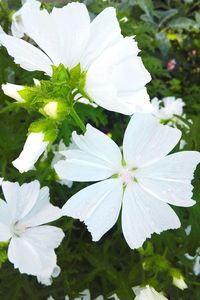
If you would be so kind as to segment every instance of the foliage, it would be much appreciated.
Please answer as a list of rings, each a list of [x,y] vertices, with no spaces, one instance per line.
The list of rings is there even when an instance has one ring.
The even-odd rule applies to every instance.
[[[182,226],[179,230],[164,232],[160,235],[155,235],[138,250],[130,250],[123,238],[121,230],[120,222],[97,243],[92,243],[90,235],[84,225],[69,218],[62,219],[56,223],[64,229],[66,236],[61,246],[57,251],[58,263],[61,267],[62,271],[60,276],[54,280],[52,286],[44,287],[38,284],[35,278],[19,274],[6,259],[5,249],[7,245],[0,245],[0,298],[7,300],[13,299],[20,300],[27,299],[42,300],[51,295],[57,300],[63,299],[66,294],[73,298],[86,288],[90,288],[92,299],[101,294],[106,298],[115,293],[123,300],[135,299],[131,287],[142,284],[148,284],[166,293],[170,299],[199,299],[200,291],[199,277],[195,276],[193,272],[193,261],[186,258],[185,254],[195,255],[197,250],[200,246],[199,235],[200,208],[199,204],[200,168],[196,171],[194,183],[194,198],[198,203],[190,209],[174,208],[181,219]],[[188,1],[166,0],[162,1],[140,0],[109,0],[105,1],[97,0],[86,0],[85,2],[89,8],[92,17],[108,6],[116,7],[123,34],[131,36],[136,35],[143,60],[153,79],[148,85],[148,91],[151,97],[156,97],[160,98],[171,95],[182,98],[186,103],[185,111],[187,115],[193,122],[190,133],[184,133],[183,137],[186,142],[185,149],[200,151],[200,141],[199,137],[200,127],[200,91],[199,87],[200,63],[200,24],[199,1]],[[41,182],[42,186],[46,185],[50,187],[52,203],[61,207],[70,196],[82,188],[83,184],[76,184],[70,189],[55,182],[55,175],[50,166],[53,153],[49,154],[46,160],[39,160],[35,170],[20,175],[10,162],[18,156],[24,143],[29,125],[38,118],[38,112],[29,114],[23,107],[16,106],[11,99],[5,96],[0,89],[0,176],[11,181],[28,182],[36,178]],[[88,121],[106,133],[110,133],[115,141],[120,144],[128,118],[122,115],[111,113],[100,108],[96,109],[77,103],[77,112],[86,125]],[[0,50],[0,84],[7,82],[26,85],[33,85],[33,78],[46,79],[42,73],[25,71],[15,64],[2,46]],[[9,32],[12,13],[21,6],[20,1],[9,1],[3,0],[0,4],[0,23],[6,32]],[[70,142],[71,131],[78,129],[70,115],[68,120],[60,125],[60,131],[57,141],[63,138],[66,145]],[[174,269],[178,270],[184,277],[189,288],[183,291],[172,285],[172,273]],[[40,105],[39,97],[35,99],[34,94],[39,87],[34,87],[27,97],[35,101]],[[76,67],[71,75],[71,83],[79,77],[80,70]],[[167,63],[174,58],[176,62],[175,68],[169,72],[167,68]],[[187,237],[185,229],[188,225],[192,225],[191,233]],[[66,76],[70,74],[59,74],[55,72],[53,80],[57,80],[56,76]],[[59,1],[53,1],[47,6],[51,10],[51,3],[61,5]],[[51,97],[55,98],[55,91]]]

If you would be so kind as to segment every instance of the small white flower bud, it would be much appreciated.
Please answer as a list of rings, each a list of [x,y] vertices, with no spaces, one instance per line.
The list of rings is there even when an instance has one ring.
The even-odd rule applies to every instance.
[[[21,174],[22,173],[31,170],[34,166],[38,159],[48,146],[49,142],[44,141],[44,134],[41,132],[36,133],[34,132],[31,133],[30,133],[24,145],[24,147],[21,153],[17,159],[12,162],[12,163],[16,169],[17,168]]]
[[[6,95],[14,99],[19,102],[25,102],[25,101],[20,95],[18,92],[24,89],[24,86],[12,84],[10,83],[5,83],[7,84],[2,84],[2,86],[1,86],[4,93]]]
[[[52,101],[48,103],[44,106],[44,112],[49,116],[54,119],[58,118],[57,117],[58,109],[58,102],[54,101]]]
[[[177,287],[182,290],[183,290],[187,288],[188,288],[187,284],[186,284],[182,275],[178,276],[180,277],[175,277],[174,275],[173,280],[173,285]]]

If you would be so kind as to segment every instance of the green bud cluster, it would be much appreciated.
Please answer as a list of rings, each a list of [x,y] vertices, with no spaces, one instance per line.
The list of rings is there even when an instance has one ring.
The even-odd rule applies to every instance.
[[[52,66],[52,77],[47,80],[42,80],[34,86],[29,87],[25,87],[23,90],[19,91],[20,96],[26,101],[20,104],[20,105],[26,109],[31,112],[37,112],[42,115],[40,119],[32,123],[29,129],[30,132],[38,132],[42,131],[45,135],[45,140],[52,142],[54,141],[57,135],[58,127],[63,121],[67,119],[67,116],[71,116],[77,123],[83,130],[84,125],[79,124],[81,121],[76,114],[74,107],[76,101],[76,97],[79,99],[83,97],[91,101],[92,101],[84,90],[86,77],[86,72],[82,72],[79,64],[70,70],[64,67],[61,63],[59,66]]]

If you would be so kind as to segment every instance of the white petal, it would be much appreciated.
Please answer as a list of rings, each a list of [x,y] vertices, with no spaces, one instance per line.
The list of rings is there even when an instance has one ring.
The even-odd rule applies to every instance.
[[[10,83],[5,83],[7,84],[2,84],[2,86],[1,87],[5,95],[6,95],[14,99],[19,102],[25,102],[25,101],[20,95],[18,92],[24,89],[24,86],[12,84]]]
[[[47,187],[43,187],[40,191],[36,202],[32,209],[21,221],[23,223],[28,227],[36,226],[44,224],[56,220],[61,217],[61,210],[57,207],[52,205],[49,201],[49,188]]]
[[[8,257],[10,261],[14,264],[15,268],[18,268],[21,273],[25,273],[31,275],[46,277],[51,276],[53,270],[56,265],[56,256],[54,252],[54,248],[57,248],[64,236],[64,235],[61,229],[51,226],[42,226],[40,227],[30,228],[26,230],[24,234],[19,238],[15,237],[11,240],[8,251]]]
[[[59,38],[59,42],[60,48],[59,46],[61,62],[67,67],[72,68],[76,66],[80,61],[89,39],[90,29],[90,19],[89,14],[85,5],[80,3],[70,3],[61,9],[54,8],[52,12],[52,18],[57,29],[57,33]]]
[[[31,210],[35,203],[39,194],[40,189],[40,185],[38,181],[36,179],[35,181],[28,183],[26,183],[21,186],[20,187],[18,183],[14,183],[5,181],[2,184],[2,188],[5,198],[5,199],[8,204],[9,209],[12,214],[13,218],[17,221],[21,218],[22,218]]]
[[[195,260],[194,266],[193,267],[193,271],[196,276],[198,276],[200,273],[200,256],[197,256]]]
[[[103,107],[108,110],[113,111],[127,115],[131,115],[136,112],[148,113],[152,111],[152,109],[151,105],[149,101],[149,96],[146,88],[145,88],[137,90],[138,91],[132,92],[127,95],[116,95],[113,99],[112,91],[110,90],[106,91],[105,89],[104,94],[98,94],[101,96],[97,98],[94,100],[97,102],[99,106]]]
[[[24,5],[22,16],[22,18],[26,34],[30,36],[37,43],[41,49],[43,49],[52,60],[55,65],[62,63],[67,67],[71,68],[75,66],[80,62],[80,58],[87,44],[89,38],[90,20],[88,12],[84,4],[76,3],[71,3],[61,8],[54,8],[50,14],[45,10],[40,10],[40,5],[33,5],[30,1]]]
[[[57,65],[60,63],[59,44],[58,35],[56,31],[55,25],[51,16],[46,9],[40,10],[41,3],[38,1],[27,1],[23,6],[20,12],[21,22],[23,25],[23,29],[24,33],[33,39],[37,44],[49,57],[52,61],[51,65],[52,64]],[[46,74],[51,75],[51,72]]]
[[[70,150],[63,152],[66,156],[66,160],[62,160],[55,164],[54,168],[61,179],[75,181],[96,181],[105,179],[111,176],[116,173],[112,167],[105,161],[83,151],[79,150]]]
[[[150,114],[135,114],[131,119],[125,132],[123,144],[123,148],[124,156],[126,163],[131,167],[140,167],[154,162],[160,159],[165,156],[173,149],[180,139],[181,135],[181,131],[175,128],[172,128],[166,125],[161,125],[158,119],[154,117]]]
[[[8,206],[4,201],[0,200],[0,240],[1,242],[8,241],[10,239],[11,235],[10,227],[12,223],[12,216],[9,211]]]
[[[20,66],[26,70],[31,71],[44,71],[46,74],[51,75],[52,71],[51,67],[52,63],[50,59],[40,50],[35,47],[29,43],[20,39],[4,34],[0,34],[0,44],[1,44],[6,47],[8,52],[14,59],[15,63],[20,65]]]
[[[119,170],[117,169],[121,167],[121,162],[122,158],[121,153],[119,148],[114,141],[105,134],[100,131],[89,124],[88,124],[86,128],[87,129],[85,134],[83,135],[78,135],[74,131],[72,135],[73,140],[78,147],[79,148],[83,151],[107,162],[107,164],[112,166],[113,168]]]
[[[105,179],[119,172],[121,168],[121,162],[122,158],[121,153],[119,148],[109,137],[93,127],[88,124],[87,126],[87,130],[84,136],[82,135],[77,135],[74,131],[73,135],[73,140],[80,149],[81,150],[74,149],[66,151],[61,151],[62,155],[66,156],[66,160],[62,160],[55,165],[55,169],[61,179],[65,179],[75,181],[95,181]]]
[[[30,133],[24,145],[24,147],[21,153],[17,159],[12,162],[12,163],[16,169],[17,168],[21,174],[22,173],[31,170],[34,166],[34,165],[37,161],[43,152],[44,152],[48,145],[48,142],[44,141],[44,134],[41,132],[36,133],[32,132],[33,133]]]
[[[70,198],[67,202],[63,207],[63,214],[75,218],[79,219],[86,224],[88,229],[91,233],[93,241],[98,241],[110,228],[114,226],[118,218],[121,206],[123,191],[122,183],[120,179],[110,179],[92,185],[82,190]]]
[[[174,205],[182,206],[186,206],[186,207],[194,205],[196,203],[192,199],[192,193],[193,187],[191,183],[195,169],[200,161],[200,153],[195,151],[182,151],[182,152],[171,154],[151,165],[140,169],[138,173],[137,179],[142,188],[159,199]]]
[[[47,286],[51,285],[53,280],[51,279],[54,278],[58,277],[61,271],[60,267],[59,266],[55,266],[53,270],[53,272],[50,277],[45,277],[44,275],[44,277],[40,275],[41,276],[37,276],[37,278],[38,282],[42,284]]]
[[[8,249],[8,257],[9,261],[13,263],[15,268],[18,268],[21,273],[25,273],[31,275],[37,275],[42,269],[40,258],[36,250],[36,249],[25,240],[21,238],[15,237],[11,239]]]
[[[119,91],[119,95],[139,91],[137,90],[143,89],[146,84],[151,80],[151,77],[148,71],[146,70],[140,57],[137,56],[133,57],[131,56],[119,63],[118,63],[114,70],[113,75],[113,79],[115,86],[117,86]],[[131,42],[133,41],[129,40],[127,41]],[[123,40],[126,41],[126,39]]]
[[[175,213],[168,204],[160,201],[148,194],[141,189],[137,183],[131,184],[126,187],[124,194],[122,209],[122,228],[124,236],[129,246],[133,249],[141,247],[145,240],[151,237],[151,234],[156,233],[158,234],[164,230],[173,229],[180,227],[180,221]]]
[[[145,286],[147,287],[141,288],[140,289],[135,299],[136,300],[148,300],[146,299],[151,300],[167,300],[167,298],[163,296],[163,295],[159,293],[153,288],[149,286]],[[135,292],[135,289],[134,290]]]
[[[90,37],[86,51],[81,60],[81,64],[84,69],[90,65],[105,49],[119,41],[123,38],[121,34],[121,30],[116,16],[116,11],[113,7],[109,7],[109,8],[104,9],[99,15],[95,17],[90,26]]]
[[[12,20],[11,29],[12,35],[18,38],[22,38],[24,35],[24,28],[22,20],[21,13],[23,9],[23,7],[20,9],[12,15]]]
[[[138,52],[137,44],[132,38],[124,38],[118,43],[104,51],[100,57],[92,64],[87,73],[85,89],[90,96],[99,105],[110,110],[124,113],[123,100],[125,97],[129,97],[129,102],[139,101],[136,96],[141,93],[140,90],[144,90],[146,83],[150,81],[151,77],[144,67],[140,57],[137,56]],[[134,110],[127,110],[126,108],[125,114],[132,114]],[[148,95],[143,93],[145,97],[144,101],[149,101]]]
[[[28,228],[25,232],[22,237],[32,244],[34,247],[49,250],[57,248],[60,244],[63,238],[64,238],[64,234],[62,230],[61,229],[54,226],[44,225],[40,226],[39,226],[32,228]]]

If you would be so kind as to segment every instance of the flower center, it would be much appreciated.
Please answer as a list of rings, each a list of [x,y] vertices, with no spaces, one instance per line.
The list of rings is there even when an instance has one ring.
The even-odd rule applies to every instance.
[[[20,237],[25,231],[26,230],[26,226],[23,224],[17,221],[18,222],[13,223],[11,227],[11,231],[14,237],[15,236]]]
[[[135,170],[137,169],[128,170],[130,169],[123,168],[119,175],[120,176],[122,180],[124,185],[126,185],[131,182],[136,181],[137,181],[135,177]]]

